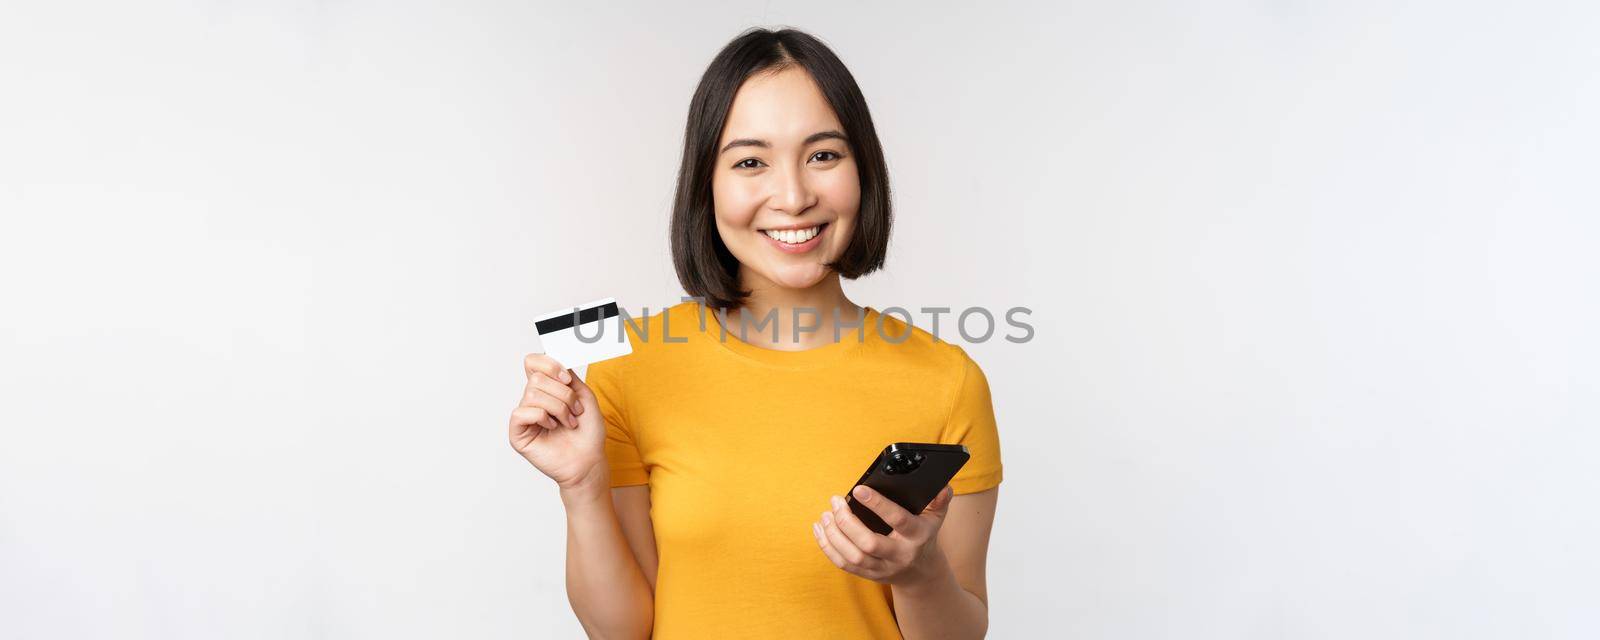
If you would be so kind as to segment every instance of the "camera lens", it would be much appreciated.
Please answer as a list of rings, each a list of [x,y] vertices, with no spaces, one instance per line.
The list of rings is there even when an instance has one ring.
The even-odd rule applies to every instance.
[[[901,462],[899,472],[902,473],[908,473],[918,469],[924,457],[919,453],[913,453],[907,454]]]
[[[910,472],[918,467],[923,458],[920,453],[912,451],[891,451],[884,458],[883,468],[885,473],[891,475],[897,475]]]

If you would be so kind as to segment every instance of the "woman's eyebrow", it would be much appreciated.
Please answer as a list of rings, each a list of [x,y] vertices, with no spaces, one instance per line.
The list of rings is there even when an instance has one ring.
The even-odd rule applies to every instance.
[[[771,148],[771,144],[765,140],[749,138],[739,138],[731,141],[720,150],[719,154],[724,153],[736,147],[751,146],[765,148]],[[827,139],[836,139],[848,143],[848,139],[843,133],[836,130],[828,130],[812,134],[804,140],[802,146],[808,146],[816,142]]]

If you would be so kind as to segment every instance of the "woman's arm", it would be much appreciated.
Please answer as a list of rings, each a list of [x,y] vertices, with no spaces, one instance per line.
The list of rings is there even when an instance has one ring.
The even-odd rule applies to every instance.
[[[590,638],[649,638],[653,625],[653,591],[656,557],[649,517],[649,498],[647,486],[610,489],[611,474],[604,450],[607,427],[596,394],[580,377],[550,357],[536,353],[525,356],[524,365],[528,379],[524,393],[509,422],[510,445],[559,485],[567,521],[566,583],[569,602]]]
[[[615,488],[611,490],[613,502],[622,531],[647,581],[654,591],[656,583],[658,559],[650,513],[651,506],[649,485],[637,485]]]
[[[648,487],[610,489],[608,472],[605,477],[572,489],[562,489],[561,495],[567,514],[567,548],[566,581],[570,604],[590,639],[649,638],[653,628],[653,589],[655,561],[653,533],[639,528],[639,509],[642,504],[644,526],[648,527]],[[641,540],[649,541],[648,558],[636,558],[636,551],[629,543]],[[641,565],[650,567],[648,575]]]
[[[919,640],[927,638],[981,638],[986,634],[988,619],[986,580],[986,556],[997,500],[998,487],[986,491],[954,497],[936,539],[938,549],[944,561],[933,563],[935,571],[923,581],[893,586],[893,603],[900,630],[907,640]]]

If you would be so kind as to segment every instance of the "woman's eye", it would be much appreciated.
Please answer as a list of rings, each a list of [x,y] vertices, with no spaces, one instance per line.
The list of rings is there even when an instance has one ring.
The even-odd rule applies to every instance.
[[[763,165],[760,160],[753,158],[747,158],[737,163],[733,168],[740,169],[749,169],[758,168]]]
[[[827,161],[839,159],[841,157],[838,153],[831,151],[820,151],[812,156],[815,161],[820,157],[821,157],[820,161]]]

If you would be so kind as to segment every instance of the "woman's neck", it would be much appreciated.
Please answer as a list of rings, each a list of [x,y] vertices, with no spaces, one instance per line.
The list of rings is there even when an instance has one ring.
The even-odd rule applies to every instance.
[[[777,350],[797,351],[834,343],[835,316],[846,326],[856,323],[864,311],[845,296],[838,273],[831,273],[813,286],[801,289],[783,287],[741,269],[741,287],[751,292],[740,309],[730,309],[727,313],[727,329],[737,335],[742,321],[746,341],[754,345]],[[774,324],[777,338],[774,342]]]

